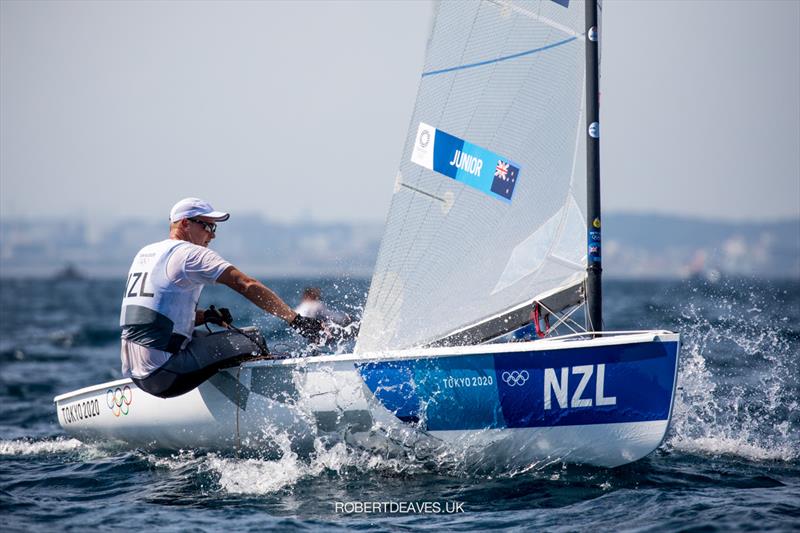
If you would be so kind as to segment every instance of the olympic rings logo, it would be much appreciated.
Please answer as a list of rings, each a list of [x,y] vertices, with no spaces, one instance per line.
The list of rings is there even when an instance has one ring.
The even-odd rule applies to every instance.
[[[506,384],[512,387],[515,386],[523,386],[527,382],[530,376],[527,370],[516,371],[504,372],[501,377]]]
[[[132,389],[126,384],[123,388],[109,389],[107,391],[106,398],[108,407],[112,410],[114,416],[119,417],[122,415],[128,415],[132,401]]]

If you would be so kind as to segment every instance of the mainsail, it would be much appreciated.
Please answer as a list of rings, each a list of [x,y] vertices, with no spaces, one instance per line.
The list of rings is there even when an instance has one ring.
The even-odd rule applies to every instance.
[[[479,2],[441,2],[437,7],[418,95],[395,184],[395,189],[355,352],[379,351],[434,344],[482,323],[501,334],[505,316],[519,315],[531,301],[577,293],[586,278],[585,95],[584,3],[573,0],[510,1],[490,0]],[[553,300],[574,303],[574,297],[564,297]]]

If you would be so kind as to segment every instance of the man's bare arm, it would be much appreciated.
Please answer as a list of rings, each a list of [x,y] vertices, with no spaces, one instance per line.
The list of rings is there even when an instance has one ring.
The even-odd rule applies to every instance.
[[[239,293],[261,309],[282,319],[289,323],[293,321],[297,315],[280,297],[267,287],[257,280],[245,274],[233,266],[229,266],[220,276],[216,281],[229,287]]]

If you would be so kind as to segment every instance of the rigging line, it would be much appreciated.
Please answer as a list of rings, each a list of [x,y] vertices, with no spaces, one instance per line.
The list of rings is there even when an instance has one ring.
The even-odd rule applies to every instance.
[[[561,41],[542,47],[494,59],[468,64],[438,70],[423,72],[422,77],[431,76],[458,70],[462,70],[518,58],[547,50],[575,41],[578,37],[571,37]]]
[[[557,323],[550,327],[551,330],[556,330],[559,326],[563,324],[568,328],[574,333],[578,333],[575,329],[570,326],[569,321],[579,327],[581,326],[576,322],[570,318],[574,314],[580,309],[583,304],[582,303],[575,306],[565,314],[561,317],[558,313],[554,312],[545,305],[541,303],[538,304],[550,313],[557,318]]]

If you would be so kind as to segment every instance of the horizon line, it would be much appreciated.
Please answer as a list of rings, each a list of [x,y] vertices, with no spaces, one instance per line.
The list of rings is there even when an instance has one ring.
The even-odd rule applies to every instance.
[[[670,218],[685,221],[713,223],[740,224],[756,223],[763,224],[777,223],[800,222],[800,212],[792,215],[782,215],[770,217],[757,217],[737,218],[713,217],[696,214],[670,213],[657,211],[616,210],[609,210],[603,217],[631,216]],[[385,225],[385,219],[322,219],[312,218],[307,220],[274,218],[255,211],[245,211],[238,214],[232,214],[231,219],[235,220],[241,217],[251,218],[256,217],[263,221],[288,225],[337,225],[341,224],[350,225]],[[90,223],[88,215],[68,215],[64,214],[48,215],[6,215],[0,213],[0,223],[4,223],[16,221],[31,222],[35,221],[50,222],[57,222],[66,220]],[[146,216],[119,216],[112,218],[101,218],[105,222],[119,223],[133,221],[145,221],[149,223],[156,223],[160,221],[160,217]],[[168,224],[168,220],[164,217],[163,223]]]

